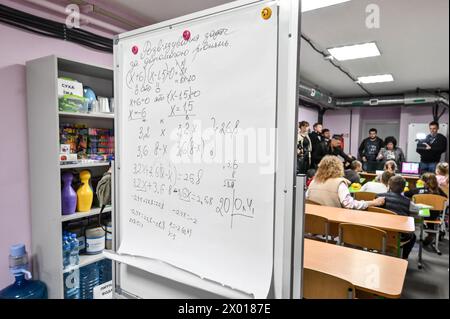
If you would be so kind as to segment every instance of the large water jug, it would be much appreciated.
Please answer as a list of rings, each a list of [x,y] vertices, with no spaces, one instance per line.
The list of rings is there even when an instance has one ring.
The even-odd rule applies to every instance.
[[[43,282],[36,280],[31,280],[31,274],[28,270],[28,257],[24,244],[10,246],[9,267],[10,271],[15,277],[15,282],[11,285],[0,291],[0,299],[48,299],[47,287]]]

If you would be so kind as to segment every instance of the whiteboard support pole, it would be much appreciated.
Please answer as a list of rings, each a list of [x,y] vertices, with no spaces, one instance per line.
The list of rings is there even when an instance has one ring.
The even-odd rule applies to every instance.
[[[301,36],[301,1],[295,0],[279,0],[279,40],[278,63],[278,73],[277,150],[277,162],[275,224],[273,286],[273,297],[277,299],[290,299],[298,295],[294,293],[293,259],[300,252],[294,251],[295,226],[294,219],[296,196],[296,171],[297,151],[296,153],[299,91],[300,48]]]

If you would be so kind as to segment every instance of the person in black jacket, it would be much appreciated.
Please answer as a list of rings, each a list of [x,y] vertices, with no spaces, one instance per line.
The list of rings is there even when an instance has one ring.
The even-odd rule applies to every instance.
[[[401,176],[394,176],[389,179],[389,190],[387,193],[381,194],[376,195],[376,197],[385,197],[385,204],[380,207],[393,211],[399,215],[408,216],[410,215],[411,207],[411,200],[402,194],[406,184],[406,180]],[[416,237],[414,233],[409,233],[405,234],[401,233],[401,242],[407,242],[403,247],[402,259],[407,259],[416,241]]]
[[[312,146],[312,151],[314,151],[314,148],[323,140],[322,135],[322,124],[318,123],[315,123],[313,126],[313,132],[309,133],[309,138],[311,142]]]
[[[417,144],[416,152],[419,153],[421,158],[420,163],[420,173],[426,172],[430,172],[434,173],[436,168],[437,163],[440,162],[441,155],[446,151],[447,145],[447,139],[443,134],[438,133],[439,127],[439,123],[433,120],[429,125],[430,134],[426,136],[425,140],[419,140]]]
[[[364,171],[374,172],[378,169],[377,157],[381,149],[384,145],[383,140],[377,136],[377,129],[371,128],[369,131],[369,137],[365,138],[360,145],[358,152],[359,157],[363,164]]]
[[[317,145],[315,149],[313,149],[312,158],[312,162],[313,168],[317,168],[319,163],[324,156],[329,155],[334,155],[342,158],[344,162],[344,167],[349,167],[350,164],[355,158],[347,154],[342,151],[340,137],[338,136],[334,136],[330,141],[323,141]]]

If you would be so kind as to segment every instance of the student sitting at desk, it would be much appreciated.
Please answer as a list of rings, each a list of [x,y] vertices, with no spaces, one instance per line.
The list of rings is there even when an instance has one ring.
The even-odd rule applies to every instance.
[[[401,176],[394,176],[389,179],[389,191],[385,193],[377,195],[378,196],[385,198],[385,204],[381,207],[390,210],[398,214],[398,215],[409,216],[411,211],[416,211],[418,210],[415,206],[410,199],[403,195],[402,194],[406,184],[406,180]],[[407,259],[416,241],[416,237],[414,233],[406,234],[401,233],[401,242],[407,242],[403,247],[403,251],[402,258]]]
[[[389,179],[394,176],[395,176],[395,174],[389,171],[384,171],[381,177],[379,182],[375,181],[371,181],[364,184],[360,190],[362,192],[369,192],[379,194],[388,192],[388,187]]]
[[[342,207],[349,209],[365,210],[370,206],[380,206],[384,204],[384,198],[381,197],[371,201],[356,201],[351,195],[348,189],[348,180],[342,177],[344,174],[344,168],[342,163],[337,156],[327,155],[320,161],[317,172],[306,193],[306,198],[320,204],[321,205],[341,208]]]
[[[431,173],[424,173],[421,178],[421,179],[424,183],[424,187],[422,188],[416,188],[412,190],[405,192],[405,196],[409,197],[407,198],[412,198],[414,195],[419,194],[434,194],[442,196],[447,197],[447,196],[439,187],[437,179],[435,174]]]
[[[389,161],[385,162],[383,170],[386,171],[388,171],[395,174],[397,172],[398,168],[398,167],[395,161],[393,160],[387,160]]]
[[[449,186],[449,164],[445,162],[441,162],[437,164],[435,172],[436,173],[436,177],[439,187],[442,187]]]
[[[362,172],[362,164],[360,161],[356,160],[355,160],[351,162],[350,167],[349,169],[345,170],[345,172],[344,177],[348,180],[349,180],[351,184],[356,183],[360,183],[360,179],[359,172]]]

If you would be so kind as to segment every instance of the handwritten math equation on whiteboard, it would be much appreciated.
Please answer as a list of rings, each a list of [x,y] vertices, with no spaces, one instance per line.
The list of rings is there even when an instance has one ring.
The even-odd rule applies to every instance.
[[[220,267],[225,274],[231,265],[252,257],[252,262],[262,264],[253,254],[258,253],[271,262],[273,230],[275,161],[277,65],[277,26],[276,15],[266,15],[259,8],[167,28],[125,40],[121,44],[120,146],[120,214],[124,229],[120,251],[160,259],[205,275],[209,270],[205,263],[216,263],[215,274]],[[222,247],[216,253],[213,248]]]

